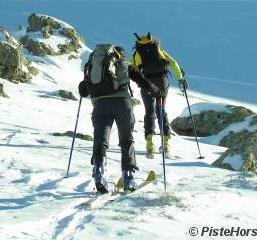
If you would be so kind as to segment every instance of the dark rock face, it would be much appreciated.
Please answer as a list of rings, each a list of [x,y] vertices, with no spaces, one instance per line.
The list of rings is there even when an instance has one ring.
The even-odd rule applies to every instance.
[[[53,18],[46,16],[42,15],[38,15],[34,13],[30,15],[28,19],[29,27],[28,25],[27,31],[34,31],[32,32],[40,31],[43,29],[48,27],[50,29],[56,29],[60,28],[60,24],[53,19]]]
[[[72,52],[77,52],[81,47],[81,38],[78,34],[72,27],[65,23],[53,17],[33,13],[29,16],[28,21],[27,35],[22,37],[20,41],[24,46],[26,48],[34,55],[41,56],[50,55],[55,56],[57,55],[68,54]],[[45,40],[49,39],[53,36],[61,36],[65,39],[65,43],[61,43],[57,45],[58,51]],[[33,32],[39,34],[40,41],[36,40],[34,37]]]
[[[133,106],[140,105],[141,105],[141,103],[139,99],[133,97],[132,99],[131,97],[132,104]]]
[[[32,39],[28,36],[25,36],[21,38],[20,41],[23,45],[24,47],[28,49],[28,51],[34,55],[39,56],[52,55],[56,55],[55,52],[52,47],[42,42],[37,42]]]
[[[78,134],[77,132],[75,137],[83,140],[89,141],[93,141],[93,137],[92,136],[79,133]],[[73,137],[74,133],[75,132],[69,131],[68,131],[64,133],[54,133],[51,135],[56,136],[64,136]]]
[[[212,164],[213,166],[226,169],[240,171],[246,171],[257,172],[257,133],[247,132],[248,131],[243,131],[239,133],[237,133],[238,138],[234,139],[234,141],[230,144],[230,148],[218,159],[213,163]],[[229,157],[230,161],[226,161]],[[238,166],[238,161],[240,161],[240,163]],[[237,159],[240,158],[240,160]]]
[[[244,129],[244,130],[237,132],[230,131],[227,135],[222,138],[219,144],[221,146],[223,146],[229,148],[233,147],[235,145],[240,144],[240,143],[245,141],[245,140],[248,136],[251,133],[248,130]]]
[[[36,73],[36,69],[30,66],[30,64],[25,58],[23,54],[21,45],[14,39],[6,29],[0,28],[1,39],[0,44],[0,77],[16,83],[21,82],[26,82],[32,78],[31,74],[34,74]],[[33,69],[33,73],[32,73],[32,69]]]
[[[197,114],[193,115],[197,131],[198,136],[204,137],[218,134],[219,133],[230,125],[236,123],[243,122],[245,118],[251,116],[248,128],[251,127],[251,131],[243,127],[240,131],[231,131],[220,140],[219,145],[229,148],[226,152],[221,155],[212,165],[216,167],[238,171],[246,171],[257,172],[257,129],[254,133],[254,127],[257,123],[257,118],[255,113],[245,107],[239,106],[233,106],[227,105],[223,111],[203,111]],[[174,131],[181,135],[194,136],[194,131],[191,118],[188,116],[186,117],[179,117],[172,121],[171,125]]]
[[[218,133],[230,125],[244,120],[248,116],[255,113],[250,110],[246,108],[239,106],[227,106],[227,109],[231,111],[227,112],[218,112],[210,110],[211,111],[204,111],[198,114],[193,115],[194,120],[196,127],[198,136],[204,137],[213,135]],[[178,117],[171,122],[171,126],[174,131],[179,134],[189,136],[194,136],[194,131],[192,121],[193,120],[189,117]]]
[[[257,114],[255,117],[254,115],[250,123],[250,126],[257,125]]]
[[[72,94],[74,93],[64,90],[59,90],[57,94],[59,96],[65,99],[71,100],[75,100],[76,102],[77,98]]]
[[[7,97],[7,96],[4,91],[4,88],[2,83],[0,83],[0,97]]]

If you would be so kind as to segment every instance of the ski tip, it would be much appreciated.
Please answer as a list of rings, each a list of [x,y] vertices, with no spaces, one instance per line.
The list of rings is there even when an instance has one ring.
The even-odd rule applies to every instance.
[[[156,178],[156,174],[152,169],[148,174],[146,181],[154,181]]]
[[[115,187],[117,192],[118,191],[121,189],[123,189],[123,182],[122,178],[120,178],[117,183]]]

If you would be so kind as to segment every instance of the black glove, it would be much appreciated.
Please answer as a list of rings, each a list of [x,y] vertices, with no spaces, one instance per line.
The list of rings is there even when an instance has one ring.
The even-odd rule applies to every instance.
[[[87,97],[89,94],[86,86],[86,82],[84,80],[82,81],[81,81],[78,87],[80,96],[83,97]]]
[[[163,90],[162,90],[154,84],[148,80],[147,80],[149,85],[148,88],[148,90],[151,96],[157,98],[161,98],[166,96],[166,92]]]
[[[136,69],[131,65],[129,65],[128,70],[129,71],[129,75],[132,81],[136,82],[139,87],[142,87],[144,83],[144,77],[142,73]]]
[[[184,92],[188,87],[188,83],[186,79],[180,79],[179,81],[178,79],[179,85],[179,87],[182,92]]]
[[[140,71],[136,70],[133,66],[129,66],[129,75],[132,81],[136,82],[138,86],[147,90],[153,97],[157,98],[164,97],[165,95],[165,91],[163,91],[159,88],[156,85],[146,78],[145,77]]]

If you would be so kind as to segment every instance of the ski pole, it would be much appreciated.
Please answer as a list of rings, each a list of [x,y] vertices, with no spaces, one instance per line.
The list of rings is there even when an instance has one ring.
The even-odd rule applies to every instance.
[[[160,120],[159,121],[160,125],[159,123],[160,130],[162,149],[162,153],[163,167],[164,183],[164,189],[166,193],[166,171],[165,160],[164,143],[164,130],[163,130],[164,128],[163,123],[164,125],[163,116],[163,105],[162,98],[158,98],[160,99],[156,99],[158,107],[159,107],[159,116]]]
[[[66,176],[63,178],[68,178],[69,171],[72,157],[73,149],[75,141],[77,128],[79,116],[81,104],[82,102],[82,97],[80,97],[78,110],[77,115],[75,127],[73,135],[73,138],[71,148],[69,159],[69,160]]]
[[[196,128],[193,117],[191,112],[190,105],[189,103],[187,94],[185,86],[183,84],[183,88],[180,90],[185,93],[186,100],[187,102],[188,108],[192,122],[194,130],[195,136],[196,141],[199,153],[199,155],[198,159],[202,159],[205,157],[201,155],[199,144],[198,139]]]

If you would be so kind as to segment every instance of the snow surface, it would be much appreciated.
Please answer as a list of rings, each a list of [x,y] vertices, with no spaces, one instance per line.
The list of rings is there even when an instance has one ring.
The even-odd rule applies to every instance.
[[[95,196],[91,179],[92,169],[90,162],[92,151],[92,142],[76,139],[74,149],[69,178],[63,178],[66,174],[72,138],[66,137],[54,137],[51,133],[73,131],[78,107],[78,101],[67,101],[53,96],[53,92],[63,89],[73,92],[79,98],[77,87],[79,82],[83,79],[82,67],[91,50],[85,46],[77,55],[78,59],[69,60],[67,55],[55,57],[39,57],[27,55],[33,65],[40,70],[40,74],[32,79],[30,83],[13,84],[1,78],[6,94],[11,98],[0,98],[0,110],[1,114],[0,125],[0,146],[1,150],[0,161],[0,239],[39,240],[126,239],[165,239],[169,240],[206,239],[241,239],[240,237],[204,237],[194,238],[189,236],[189,227],[227,228],[232,227],[256,228],[257,210],[254,206],[257,196],[257,178],[256,174],[236,172],[215,168],[209,166],[227,149],[201,141],[200,148],[204,159],[198,159],[199,154],[193,137],[172,136],[171,142],[172,158],[166,161],[167,193],[164,194],[162,160],[161,154],[157,154],[154,160],[145,159],[145,144],[143,128],[144,109],[143,105],[135,106],[136,123],[134,134],[137,160],[140,170],[135,174],[138,184],[145,178],[148,171],[153,169],[157,174],[157,181],[146,188],[108,204],[103,201],[90,210],[79,206],[82,202]],[[121,175],[117,128],[113,126],[108,155],[108,173],[110,182],[116,182]],[[179,115],[187,106],[185,98],[176,87],[172,87],[167,100],[167,110],[170,121]],[[218,103],[243,105],[257,112],[257,104],[241,103],[188,90],[190,104],[202,103],[207,104]],[[90,99],[83,99],[77,132],[93,135],[91,117],[92,107]],[[139,89],[132,83],[135,96],[140,99]],[[160,137],[156,135],[154,140],[156,147],[160,146]],[[220,136],[212,136],[213,143],[218,141]],[[252,237],[242,237],[243,239],[255,239]],[[237,124],[245,127],[246,122]]]

